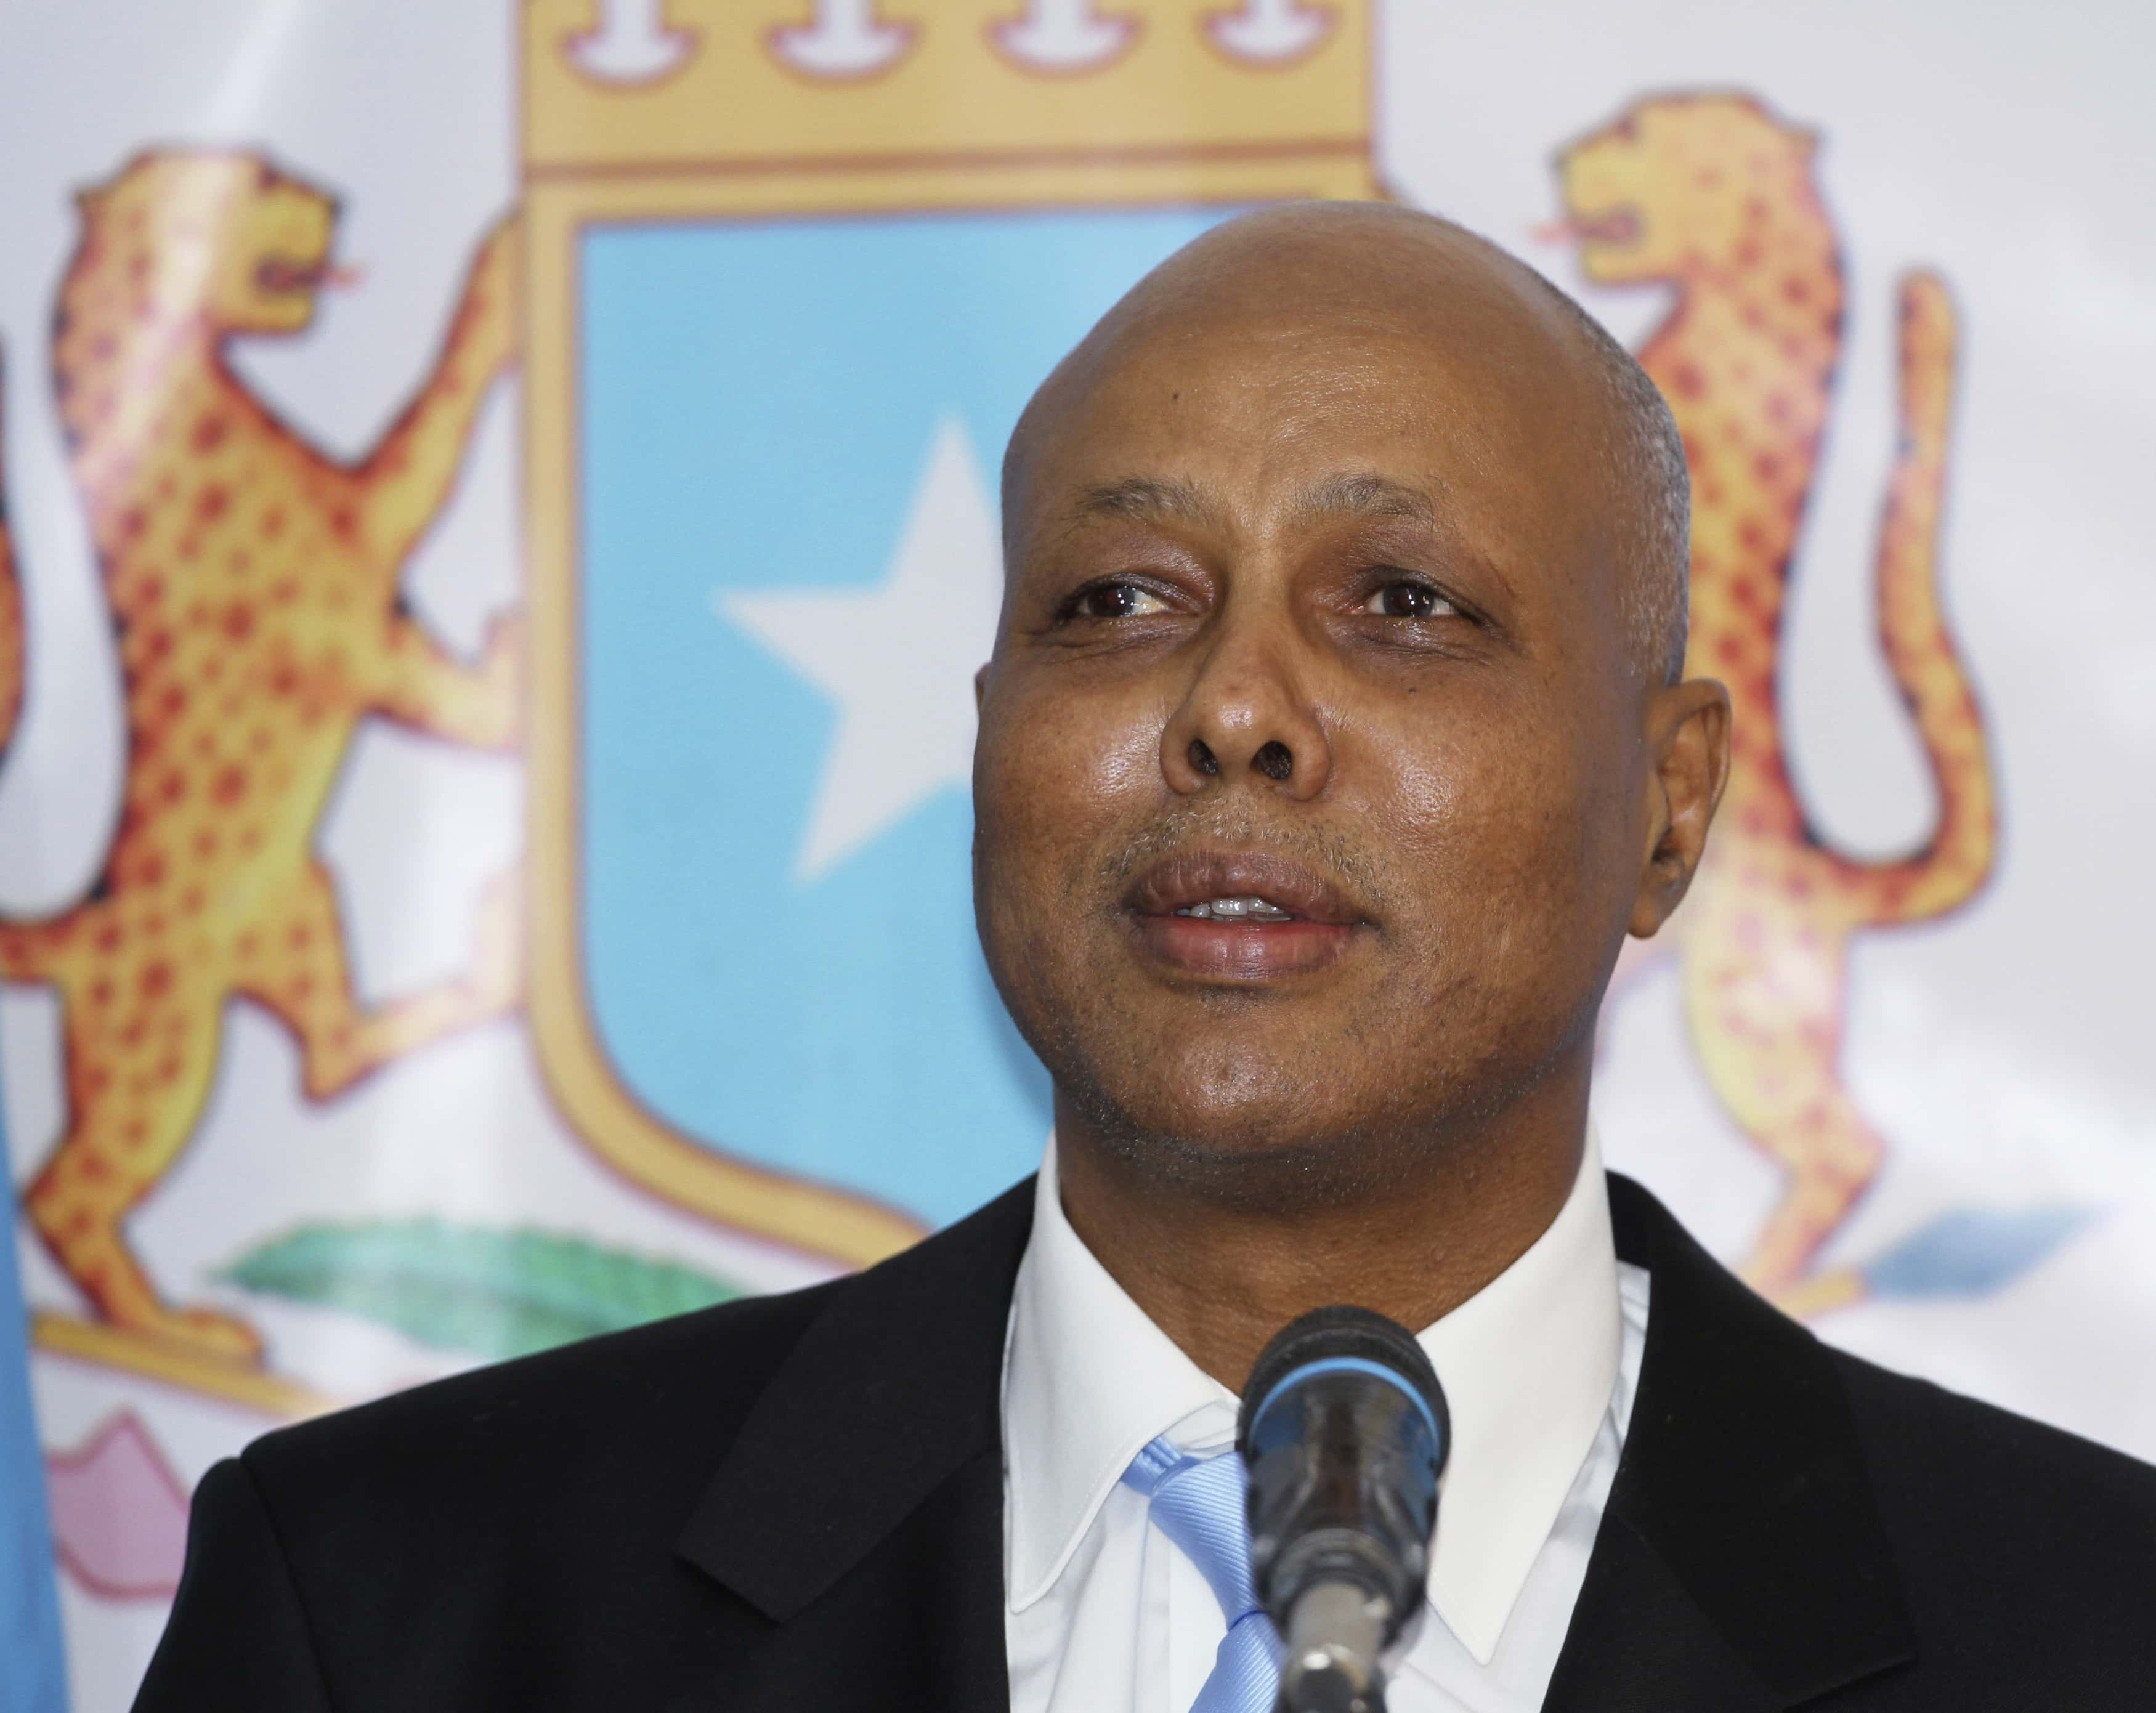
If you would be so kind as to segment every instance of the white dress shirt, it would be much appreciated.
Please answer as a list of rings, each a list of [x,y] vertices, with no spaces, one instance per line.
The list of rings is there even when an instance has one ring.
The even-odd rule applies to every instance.
[[[1225,1625],[1219,1604],[1198,1569],[1148,1523],[1146,1500],[1120,1480],[1137,1450],[1158,1435],[1198,1454],[1233,1445],[1236,1394],[1199,1370],[1122,1290],[1079,1239],[1061,1211],[1052,1138],[1039,1178],[1034,1229],[1017,1277],[1004,1365],[1006,1641],[1013,1713],[1184,1713],[1210,1671]],[[1445,1389],[1455,1438],[1443,1483],[1423,1628],[1387,1691],[1391,1713],[1530,1713],[1540,1708],[1568,1628],[1626,1431],[1645,1338],[1648,1275],[1616,1260],[1599,1147],[1590,1131],[1574,1189],[1548,1230],[1496,1280],[1418,1336]]]

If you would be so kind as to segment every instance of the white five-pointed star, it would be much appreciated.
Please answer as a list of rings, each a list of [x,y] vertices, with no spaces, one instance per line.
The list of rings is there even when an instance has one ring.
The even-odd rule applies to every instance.
[[[751,634],[833,700],[839,716],[795,864],[796,882],[809,884],[942,790],[969,781],[976,725],[973,676],[992,648],[1002,585],[998,526],[968,436],[955,416],[942,421],[886,577],[873,587],[713,592],[714,610]]]

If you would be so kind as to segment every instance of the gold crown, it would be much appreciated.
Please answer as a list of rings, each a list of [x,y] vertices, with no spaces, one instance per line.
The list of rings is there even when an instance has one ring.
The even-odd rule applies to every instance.
[[[1240,164],[1291,194],[1369,194],[1369,0],[526,0],[522,16],[524,164],[527,180],[708,172],[729,175],[1009,168],[1028,177],[1051,163],[1132,167]]]

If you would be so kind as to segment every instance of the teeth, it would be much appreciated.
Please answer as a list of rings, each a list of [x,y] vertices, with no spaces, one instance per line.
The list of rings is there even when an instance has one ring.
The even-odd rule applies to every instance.
[[[1175,914],[1202,919],[1227,921],[1283,921],[1295,920],[1291,913],[1258,896],[1218,898],[1179,909]]]

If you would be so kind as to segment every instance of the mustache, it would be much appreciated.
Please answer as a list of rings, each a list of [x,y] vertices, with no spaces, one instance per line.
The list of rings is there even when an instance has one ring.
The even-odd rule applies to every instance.
[[[1199,849],[1267,853],[1316,871],[1356,900],[1389,917],[1396,896],[1382,866],[1353,834],[1334,827],[1287,827],[1234,811],[1224,812],[1206,806],[1170,813],[1143,829],[1110,856],[1099,873],[1108,895],[1120,896],[1142,871],[1170,857]]]

